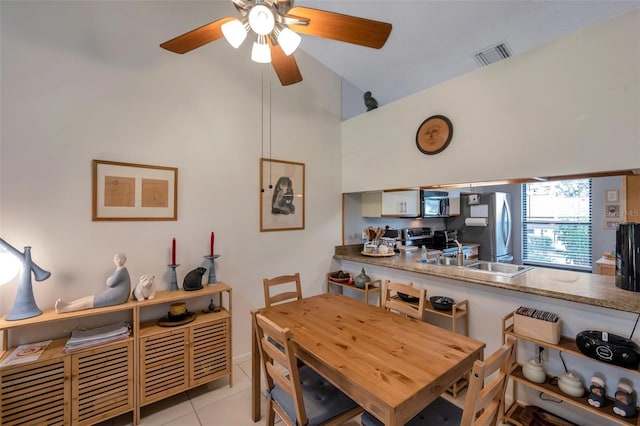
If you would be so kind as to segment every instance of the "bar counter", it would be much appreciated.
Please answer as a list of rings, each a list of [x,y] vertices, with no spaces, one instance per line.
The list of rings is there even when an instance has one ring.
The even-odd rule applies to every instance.
[[[421,255],[419,250],[387,257],[376,257],[366,256],[361,254],[362,245],[336,246],[334,255],[335,259],[362,263],[466,282],[564,300],[635,313],[640,313],[640,293],[624,290],[616,287],[614,277],[588,273],[576,272],[537,267],[519,275],[512,277],[474,270],[468,268],[456,266],[442,266],[419,262]]]

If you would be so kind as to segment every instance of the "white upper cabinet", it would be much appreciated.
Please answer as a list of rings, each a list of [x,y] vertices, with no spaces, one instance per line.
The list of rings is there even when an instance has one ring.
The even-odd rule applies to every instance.
[[[362,217],[399,217],[414,218],[420,216],[420,202],[419,198],[420,194],[420,190],[400,190],[396,191],[382,191],[366,192],[362,193]]]
[[[419,198],[420,194],[420,190],[403,190],[401,191],[386,191],[382,192],[382,216],[401,217],[415,218],[420,216],[420,202]]]

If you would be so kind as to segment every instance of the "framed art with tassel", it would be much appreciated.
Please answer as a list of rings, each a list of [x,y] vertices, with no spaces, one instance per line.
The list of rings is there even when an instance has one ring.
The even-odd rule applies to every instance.
[[[300,163],[273,159],[261,158],[260,167],[261,180],[260,185],[260,232],[295,230],[303,230],[305,225],[305,163]]]

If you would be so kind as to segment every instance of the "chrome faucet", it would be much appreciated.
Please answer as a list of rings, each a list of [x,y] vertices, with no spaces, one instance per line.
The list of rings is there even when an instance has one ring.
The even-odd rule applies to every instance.
[[[461,243],[456,239],[452,241],[457,244],[458,249],[457,250],[457,266],[463,266],[464,264],[464,256],[463,247]]]

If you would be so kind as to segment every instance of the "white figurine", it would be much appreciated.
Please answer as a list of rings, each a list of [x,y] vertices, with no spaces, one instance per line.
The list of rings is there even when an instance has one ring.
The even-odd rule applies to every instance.
[[[151,300],[155,298],[155,285],[154,281],[156,276],[149,274],[144,274],[140,276],[138,283],[135,288],[133,294],[134,298],[138,301],[142,301],[146,299]]]

